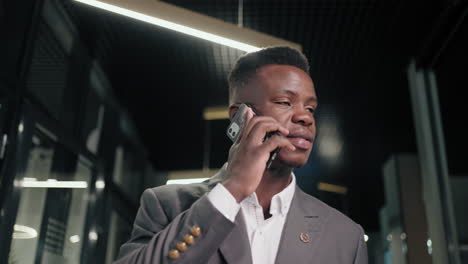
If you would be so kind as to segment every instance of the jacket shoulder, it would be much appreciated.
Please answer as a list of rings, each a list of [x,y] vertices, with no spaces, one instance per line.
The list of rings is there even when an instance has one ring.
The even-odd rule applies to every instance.
[[[141,201],[141,205],[147,205],[156,202],[159,204],[168,218],[172,219],[182,212],[190,208],[191,205],[214,187],[212,185],[206,182],[201,183],[187,184],[181,184],[165,185],[146,189],[142,195]]]
[[[314,212],[318,212],[323,219],[323,224],[332,229],[343,234],[356,235],[364,234],[362,227],[350,218],[341,212],[318,199],[312,196],[301,191],[304,195],[304,197],[307,201],[307,204],[311,205],[314,208],[308,208]]]

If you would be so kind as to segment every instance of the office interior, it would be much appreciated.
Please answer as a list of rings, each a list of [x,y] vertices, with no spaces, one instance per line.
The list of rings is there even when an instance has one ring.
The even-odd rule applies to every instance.
[[[120,246],[129,239],[141,194],[145,189],[175,182],[188,182],[210,177],[225,163],[231,143],[225,133],[229,121],[226,114],[228,103],[227,75],[237,58],[247,51],[180,32],[90,5],[94,1],[56,0],[0,1],[0,263],[28,264],[33,263],[111,263],[116,259]],[[262,34],[298,46],[309,59],[311,75],[319,98],[317,117],[317,137],[308,163],[295,171],[298,185],[305,191],[345,214],[364,227],[370,264],[457,264],[468,263],[468,182],[466,97],[468,58],[468,1],[446,0],[332,0],[204,0],[200,1],[166,0],[152,2],[180,12],[192,12],[194,20],[200,18],[234,29],[231,38]],[[126,1],[104,0],[98,3],[122,4]],[[217,27],[206,24],[207,31]],[[183,19],[174,15],[166,19]]]

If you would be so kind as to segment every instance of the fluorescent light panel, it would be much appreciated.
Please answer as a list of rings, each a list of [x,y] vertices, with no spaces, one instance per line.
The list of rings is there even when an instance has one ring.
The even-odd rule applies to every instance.
[[[93,0],[74,0],[76,1],[99,8],[122,15],[129,17],[152,24],[176,31],[196,37],[244,51],[251,52],[259,50],[261,48],[244,43],[231,39],[223,37],[203,31],[175,23],[162,19],[156,17],[150,16],[137,12],[99,1]]]
[[[85,181],[58,181],[54,179],[50,179],[46,181],[39,181],[34,178],[24,178],[19,184],[20,187],[27,188],[87,188],[88,186],[87,182]]]
[[[188,179],[176,179],[168,180],[166,184],[168,185],[171,184],[184,184],[199,183],[204,181],[210,178],[190,178]]]

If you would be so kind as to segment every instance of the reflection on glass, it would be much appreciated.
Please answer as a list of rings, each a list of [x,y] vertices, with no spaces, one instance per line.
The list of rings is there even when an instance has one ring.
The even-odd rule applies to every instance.
[[[21,264],[24,263],[34,263],[38,241],[38,234],[40,230],[47,189],[41,188],[23,188],[21,191],[17,217],[9,257],[9,262]],[[33,137],[33,145],[30,150],[26,170],[24,174],[26,178],[34,178],[38,180],[45,180],[49,177],[51,169],[53,153],[54,153],[53,146],[49,141],[42,141],[37,137]],[[18,237],[24,237],[24,233],[21,229],[36,233],[34,237],[30,236],[23,239]]]
[[[109,235],[108,239],[106,260],[105,263],[110,264],[115,260],[119,251],[120,246],[130,238],[130,234],[132,229],[132,225],[124,220],[117,212],[113,211],[110,221]]]
[[[141,194],[141,186],[144,166],[143,168],[141,160],[136,153],[130,151],[122,146],[118,146],[115,151],[114,158],[113,180],[121,189],[127,196],[135,202],[138,202],[139,198]]]
[[[70,206],[64,251],[64,255],[67,259],[67,263],[79,263],[82,244],[83,229],[85,225],[85,220],[89,190],[89,189],[73,189],[72,194],[72,198]],[[91,176],[91,169],[89,164],[83,159],[79,159],[75,175],[74,180],[89,183]]]
[[[32,142],[24,175],[16,181],[16,185],[20,190],[20,198],[14,233],[12,239],[9,262],[18,264],[41,263],[53,264],[57,263],[80,263],[83,232],[84,227],[91,175],[91,164],[84,158],[78,157],[63,146],[52,142],[44,137],[34,136]]]

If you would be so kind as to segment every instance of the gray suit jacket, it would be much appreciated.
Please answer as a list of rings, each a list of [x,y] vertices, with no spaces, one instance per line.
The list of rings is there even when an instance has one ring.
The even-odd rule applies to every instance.
[[[115,264],[193,263],[208,264],[228,263],[251,264],[251,252],[243,216],[241,212],[237,215],[235,223],[231,222],[215,209],[205,194],[210,190],[221,180],[225,170],[221,169],[214,177],[202,183],[186,185],[169,185],[148,189],[142,195],[140,208],[135,220],[131,239],[121,247],[118,259]],[[281,264],[286,263],[300,264],[304,263],[331,264],[367,264],[367,249],[364,241],[362,228],[347,217],[313,197],[304,193],[297,185],[296,189],[283,231],[275,263]],[[192,226],[200,226],[201,234],[185,252],[181,252],[179,258],[175,260],[168,258],[168,252],[189,233]],[[308,234],[309,240],[301,239],[301,233]]]

